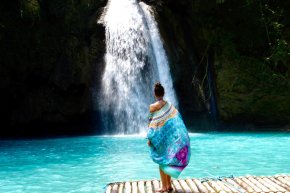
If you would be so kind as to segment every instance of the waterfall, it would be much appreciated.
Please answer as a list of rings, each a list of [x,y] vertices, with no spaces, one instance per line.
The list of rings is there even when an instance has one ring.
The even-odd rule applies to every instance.
[[[102,85],[101,94],[99,100],[105,132],[121,134],[146,132],[147,122],[148,105],[154,101],[153,90],[153,86],[156,81],[160,81],[164,85],[166,94],[166,99],[177,106],[177,102],[173,88],[168,63],[159,33],[156,24],[148,6],[142,3],[138,4],[136,0],[109,0],[103,20],[105,27],[106,42],[105,67],[102,79]]]
[[[172,79],[170,74],[170,70],[167,57],[163,45],[160,34],[159,35],[158,27],[157,23],[152,16],[153,15],[153,11],[149,6],[142,2],[140,2],[140,5],[143,11],[149,29],[151,40],[152,45],[157,65],[160,82],[162,83],[166,92],[166,99],[168,100],[177,107],[178,105],[175,92],[173,86]]]

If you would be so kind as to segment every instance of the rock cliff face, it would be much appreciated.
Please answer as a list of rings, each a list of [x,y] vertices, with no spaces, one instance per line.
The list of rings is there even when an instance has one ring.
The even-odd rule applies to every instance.
[[[100,77],[103,63],[104,43],[104,28],[96,22],[106,4],[105,0],[72,1],[68,0],[62,1],[43,1],[31,0],[29,1],[6,1],[1,3],[0,10],[1,17],[0,24],[0,58],[1,64],[0,69],[1,79],[0,83],[1,93],[0,97],[1,115],[1,134],[17,135],[60,134],[82,133],[90,131],[91,116],[93,111],[91,87],[97,87],[98,77]]]
[[[215,1],[181,1],[161,0],[157,1],[147,0],[147,2],[156,8],[159,18],[159,23],[171,61],[176,86],[183,110],[194,112],[190,117],[195,117],[199,114],[217,114],[221,123],[225,123],[269,127],[287,125],[290,121],[290,80],[289,75],[290,65],[290,48],[289,44],[290,22],[289,18],[290,10],[290,3],[284,2],[260,1],[231,1],[227,0]],[[208,90],[208,71],[212,72],[213,85],[210,94]],[[211,96],[216,96],[218,113],[214,112],[215,103],[210,101]]]
[[[289,46],[290,28],[290,3],[286,1],[280,2],[247,0],[238,2],[226,0],[213,1],[205,0],[186,0],[182,1],[164,0],[143,0],[154,7],[156,11],[160,30],[170,62],[174,85],[177,91],[180,107],[188,125],[201,129],[213,128],[217,115],[222,122],[235,124],[240,123],[281,126],[290,123],[290,82],[289,78],[290,50]],[[98,110],[93,103],[93,93],[98,92],[100,79],[104,65],[103,58],[105,49],[104,40],[104,27],[96,22],[107,2],[106,0],[61,1],[51,0],[10,1],[6,0],[0,6],[0,77],[1,135],[7,134],[12,135],[65,134],[93,132],[93,125],[97,124]]]

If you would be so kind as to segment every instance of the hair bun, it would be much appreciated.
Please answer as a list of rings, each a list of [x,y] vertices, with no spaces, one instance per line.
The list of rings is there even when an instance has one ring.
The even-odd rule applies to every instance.
[[[160,82],[156,82],[158,83],[155,83],[155,87],[162,87],[161,83]]]
[[[156,82],[154,85],[154,90],[155,96],[162,97],[164,96],[164,89],[160,82]]]

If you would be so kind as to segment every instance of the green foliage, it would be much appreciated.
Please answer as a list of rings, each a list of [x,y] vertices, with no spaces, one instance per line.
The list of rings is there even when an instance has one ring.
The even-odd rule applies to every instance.
[[[203,39],[208,42],[215,51],[217,80],[216,81],[218,93],[218,102],[221,118],[226,121],[241,120],[246,120],[251,122],[268,123],[289,123],[290,103],[290,63],[289,26],[285,25],[288,21],[285,15],[289,14],[289,9],[290,3],[269,1],[251,1],[247,0],[234,3],[230,1],[225,1],[215,8],[215,12],[211,12],[212,15],[207,15],[206,22],[202,23]]]
[[[95,0],[27,0],[11,1],[5,0],[0,7],[0,58],[1,88],[5,90],[0,97],[0,105],[3,112],[7,113],[7,121],[16,122],[26,122],[37,119],[41,120],[44,114],[50,114],[63,119],[58,121],[65,121],[64,119],[72,114],[79,114],[88,109],[90,100],[89,86],[91,86],[93,74],[95,72],[96,62],[104,52],[103,32],[96,22],[98,16],[96,13],[101,7],[105,5],[105,1]],[[93,54],[89,54],[89,50],[95,50]],[[100,43],[95,46],[94,42]]]
[[[33,18],[38,18],[40,15],[40,6],[38,2],[38,0],[21,0],[21,8],[23,13],[22,13],[24,17],[32,18],[35,19]]]
[[[200,94],[199,101],[207,90],[207,84],[202,81],[206,76],[208,61],[214,61],[218,106],[222,120],[227,121],[236,121],[267,124],[272,123],[289,123],[290,103],[289,99],[290,81],[289,77],[290,63],[289,59],[290,23],[290,1],[252,0],[231,1],[227,0],[196,0],[174,1],[164,0],[162,6],[155,5],[160,14],[161,33],[167,44],[169,52],[169,57],[173,58],[173,64],[178,65],[175,78],[178,77],[180,82],[185,80],[188,72],[192,74],[194,91],[190,94],[196,96]],[[203,105],[193,99],[189,99],[195,103],[195,111]],[[179,83],[180,91],[189,90]],[[182,97],[191,91],[182,92]],[[154,6],[156,1],[151,1]],[[187,69],[183,71],[179,69]]]

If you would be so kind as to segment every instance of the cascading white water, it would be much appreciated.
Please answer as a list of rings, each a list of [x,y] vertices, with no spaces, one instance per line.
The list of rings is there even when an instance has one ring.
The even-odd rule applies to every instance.
[[[147,121],[148,105],[154,101],[153,94],[153,86],[156,81],[160,81],[164,85],[166,94],[166,99],[177,106],[177,102],[172,85],[172,81],[165,53],[156,24],[150,12],[149,7],[142,3],[139,5],[136,0],[110,0],[108,3],[106,13],[103,19],[106,30],[106,52],[105,59],[106,65],[102,80],[102,86],[100,103],[102,111],[102,117],[104,125],[108,132],[110,129],[119,134],[136,133],[144,132],[147,125]]]
[[[162,83],[166,92],[166,96],[167,100],[168,100],[177,107],[178,105],[178,101],[177,101],[175,92],[173,86],[172,79],[170,74],[170,70],[169,66],[168,61],[159,32],[157,23],[152,16],[153,15],[153,11],[149,6],[142,2],[140,2],[140,5],[143,11],[149,29],[151,41],[157,65],[160,82]]]

